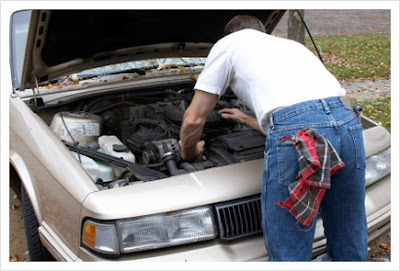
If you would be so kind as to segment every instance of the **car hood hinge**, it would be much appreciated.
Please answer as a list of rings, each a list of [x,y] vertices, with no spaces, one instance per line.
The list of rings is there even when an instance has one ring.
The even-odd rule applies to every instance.
[[[38,79],[36,75],[34,75],[35,82],[35,86],[36,87],[32,88],[33,95],[33,99],[30,100],[30,103],[32,108],[34,112],[36,112],[38,108],[38,100],[37,95],[41,94],[39,92]],[[42,101],[41,103],[43,103]]]

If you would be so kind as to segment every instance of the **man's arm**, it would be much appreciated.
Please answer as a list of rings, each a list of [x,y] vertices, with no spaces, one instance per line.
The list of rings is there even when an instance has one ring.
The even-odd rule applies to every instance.
[[[195,90],[195,94],[192,101],[190,105],[187,109],[185,113],[180,133],[180,138],[181,156],[183,160],[191,160],[200,154],[203,149],[205,143],[202,141],[198,142],[202,133],[206,118],[211,112],[214,108],[218,100],[218,95],[209,93],[199,90]]]
[[[259,125],[259,124],[256,118],[250,116],[242,112],[238,109],[234,108],[224,108],[219,111],[219,114],[220,112],[222,118],[226,119],[230,119],[240,124],[242,124],[254,129],[264,135],[266,135]]]

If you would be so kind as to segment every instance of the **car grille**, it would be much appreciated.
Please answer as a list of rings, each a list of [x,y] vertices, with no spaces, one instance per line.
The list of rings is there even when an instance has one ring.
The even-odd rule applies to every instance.
[[[261,208],[260,195],[250,197],[229,202],[226,202],[214,205],[216,212],[218,223],[220,239],[230,240],[262,232],[261,223]]]

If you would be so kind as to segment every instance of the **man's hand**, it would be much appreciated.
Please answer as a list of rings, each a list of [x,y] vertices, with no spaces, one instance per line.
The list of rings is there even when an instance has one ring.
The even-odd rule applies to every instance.
[[[247,125],[248,122],[250,122],[252,117],[249,116],[244,113],[238,109],[236,108],[223,108],[225,109],[221,109],[218,113],[220,113],[222,118],[226,119],[230,119],[240,124]]]
[[[234,108],[224,108],[219,111],[219,114],[220,112],[222,118],[226,119],[230,119],[236,122],[237,123],[242,124],[254,129],[264,135],[265,135],[265,133],[261,128],[258,123],[257,119],[248,115],[244,113],[238,109]]]
[[[203,151],[205,145],[205,141],[203,140],[198,142],[197,141],[194,155],[194,157],[198,157]],[[189,160],[185,155],[186,155],[182,150],[181,140],[179,140],[179,145],[181,149],[181,158],[186,161]]]

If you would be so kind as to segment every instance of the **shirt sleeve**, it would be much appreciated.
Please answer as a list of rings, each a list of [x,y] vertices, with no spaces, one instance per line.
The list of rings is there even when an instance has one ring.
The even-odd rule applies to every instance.
[[[198,79],[196,83],[194,88],[200,90],[213,94],[217,94],[219,97],[223,95],[229,86],[232,79],[233,72],[231,59],[224,49],[220,48],[217,42],[212,48],[206,60],[205,66]]]

